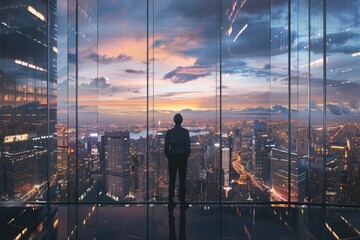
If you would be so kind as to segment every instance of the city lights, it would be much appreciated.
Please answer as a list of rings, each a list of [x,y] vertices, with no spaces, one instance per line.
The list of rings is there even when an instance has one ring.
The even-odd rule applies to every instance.
[[[360,234],[354,213],[342,214],[339,206],[355,208],[360,204],[360,142],[359,1],[351,0],[304,1],[202,0],[177,0],[153,1],[55,1],[1,1],[0,82],[0,200],[5,207],[12,206],[0,213],[7,231],[0,228],[2,239],[94,239],[102,238],[169,239],[161,224],[170,224],[173,216],[184,222],[183,198],[177,190],[174,197],[175,209],[173,213],[164,207],[169,204],[169,184],[172,174],[169,164],[173,160],[168,155],[176,144],[164,149],[169,129],[174,127],[174,115],[179,112],[183,117],[182,127],[188,129],[190,144],[186,132],[187,152],[190,145],[191,154],[176,177],[185,176],[186,200],[193,207],[188,210],[187,221],[191,222],[200,215],[205,217],[188,227],[205,225],[203,232],[214,230],[216,239],[291,238],[335,239],[354,238]],[[264,220],[270,222],[271,234],[261,225]],[[145,231],[145,235],[136,235],[131,231]],[[181,142],[186,138],[180,135],[175,139]],[[98,224],[112,227],[97,228]]]

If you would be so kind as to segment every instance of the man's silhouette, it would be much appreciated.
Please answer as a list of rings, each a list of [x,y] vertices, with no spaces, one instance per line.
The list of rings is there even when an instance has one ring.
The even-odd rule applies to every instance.
[[[180,201],[183,207],[187,205],[185,201],[186,193],[186,184],[185,184],[188,159],[191,153],[190,144],[190,140],[189,131],[186,129],[181,127],[181,124],[183,121],[181,114],[176,114],[174,117],[175,126],[171,129],[167,131],[166,135],[165,140],[164,152],[168,160],[169,166],[169,175],[170,179],[169,184],[169,207],[175,206],[173,200],[175,193],[175,186],[177,170],[179,170],[180,194]]]

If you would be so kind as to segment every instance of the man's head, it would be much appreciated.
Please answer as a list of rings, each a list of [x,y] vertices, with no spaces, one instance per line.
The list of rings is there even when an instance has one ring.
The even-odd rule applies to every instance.
[[[183,116],[182,118],[181,113],[180,115],[179,113],[175,115],[173,119],[175,123],[175,124],[180,125],[183,121]]]

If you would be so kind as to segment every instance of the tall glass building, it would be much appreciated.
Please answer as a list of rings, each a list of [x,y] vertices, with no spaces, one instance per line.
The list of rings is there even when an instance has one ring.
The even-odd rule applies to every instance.
[[[55,129],[57,122],[56,108],[57,94],[57,30],[55,22],[56,18],[56,2],[47,3],[35,1],[1,1],[1,8],[1,96],[1,125],[0,129],[1,143],[1,181],[0,189],[2,200],[29,201],[39,200],[48,202],[50,194],[55,194],[51,189],[55,187],[56,177],[55,169],[56,161],[56,133]]]
[[[161,0],[98,0],[0,0],[0,217],[0,239],[186,239],[355,239],[360,237],[360,117],[360,79],[360,2],[356,0]],[[189,130],[192,153],[188,161],[186,181],[187,187],[186,199],[191,208],[167,208],[169,176],[168,161],[164,153],[165,133],[174,125],[173,116],[180,112],[185,120],[181,125]],[[179,203],[178,190],[175,191],[175,203]]]

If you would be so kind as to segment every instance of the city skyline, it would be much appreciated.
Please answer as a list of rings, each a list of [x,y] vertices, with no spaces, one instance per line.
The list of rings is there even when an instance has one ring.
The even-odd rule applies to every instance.
[[[5,71],[1,110],[6,132],[2,133],[1,191],[4,199],[62,201],[87,201],[95,198],[104,201],[145,201],[147,195],[154,201],[164,201],[168,182],[166,158],[163,153],[164,132],[172,126],[171,118],[175,112],[181,112],[185,119],[184,126],[189,128],[194,154],[188,179],[191,190],[188,197],[190,201],[217,201],[218,197],[231,201],[290,201],[289,196],[301,196],[300,201],[321,201],[328,189],[317,189],[312,184],[322,182],[336,183],[331,202],[356,203],[358,191],[354,184],[358,169],[357,147],[358,111],[356,67],[358,56],[351,44],[358,39],[356,13],[342,14],[355,4],[351,1],[340,6],[343,25],[331,9],[337,4],[328,4],[327,20],[335,23],[327,28],[327,39],[322,38],[322,25],[317,23],[319,16],[313,13],[307,21],[298,13],[306,9],[307,4],[290,10],[293,17],[289,26],[286,2],[264,3],[237,0],[223,3],[211,2],[207,10],[195,16],[191,13],[204,6],[205,1],[176,3],[170,1],[147,8],[143,1],[135,10],[132,2],[103,2],[96,6],[92,3],[80,2],[77,11],[75,2],[52,4],[51,9],[58,14],[58,25],[54,14],[49,20],[51,28],[38,34],[48,20],[45,16],[47,5],[22,5],[4,10],[9,18],[3,21],[3,49],[22,33],[16,26],[24,20],[21,14],[16,24],[11,22],[12,11],[24,11],[24,16],[33,20],[30,33],[23,38],[41,48],[33,52],[10,52],[2,58],[15,66],[18,72]],[[106,142],[100,139],[118,133],[125,133],[128,142],[121,155],[113,145],[114,155],[109,155]],[[298,163],[290,164],[301,180],[289,178],[290,172],[276,173],[286,169],[286,153],[290,159],[293,153],[306,163],[306,181]],[[300,186],[294,190],[308,193],[281,194],[273,187],[274,179],[279,182],[288,180]],[[337,142],[349,144],[346,154],[333,153]],[[324,181],[322,169],[324,162],[332,169]],[[341,30],[347,36],[346,41],[334,33]],[[117,8],[125,13],[119,17],[113,18]],[[15,78],[15,89],[7,80]],[[326,116],[322,112],[324,106],[319,102],[326,102]],[[326,43],[326,59],[322,47],[322,43]],[[40,37],[46,39],[48,44],[36,40]],[[120,193],[117,186],[123,186],[126,190]],[[115,28],[128,22],[127,28]],[[63,14],[67,15],[67,21],[61,21]],[[293,25],[291,33],[285,28]],[[124,172],[114,170],[123,166]],[[143,13],[154,10],[149,16]],[[321,11],[314,5],[314,12]]]
[[[173,239],[177,231],[181,239],[187,235],[189,239],[345,239],[359,237],[360,169],[360,20],[360,1],[352,0],[161,0],[41,0],[1,0],[0,5],[0,165],[0,238],[19,239],[27,238],[34,239],[96,239]],[[189,131],[191,153],[187,162],[185,200],[176,187],[173,203],[169,204],[169,160],[164,153],[166,132],[173,127],[175,113],[181,113],[184,121],[180,124]],[[184,209],[183,201],[190,205]]]

